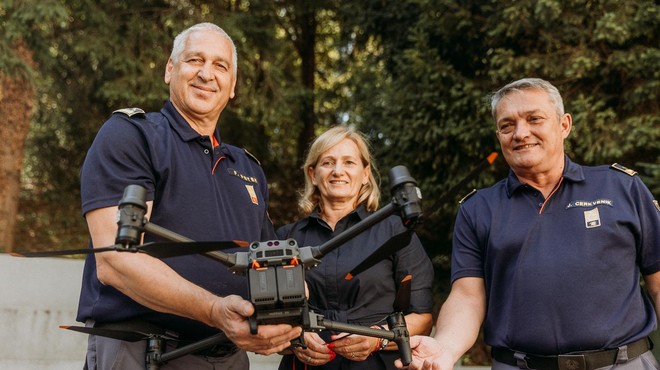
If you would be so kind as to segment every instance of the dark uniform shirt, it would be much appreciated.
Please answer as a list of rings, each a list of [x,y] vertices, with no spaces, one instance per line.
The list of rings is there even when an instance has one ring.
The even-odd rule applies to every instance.
[[[520,182],[513,173],[490,188],[481,190],[465,201],[460,208],[455,227],[452,264],[452,282],[462,277],[481,277],[485,279],[487,299],[487,312],[484,329],[487,344],[529,353],[555,354],[617,347],[647,336],[656,328],[656,317],[651,301],[640,288],[640,274],[651,274],[660,270],[660,217],[650,192],[639,178],[605,166],[593,167],[581,166],[572,162],[566,157],[563,179],[547,199],[537,190]]]
[[[434,274],[431,261],[415,234],[409,245],[404,246],[393,255],[379,262],[367,270],[349,280],[345,280],[345,275],[393,236],[401,233],[406,230],[398,216],[390,216],[324,256],[320,265],[306,272],[306,279],[310,292],[309,302],[311,309],[321,314],[328,320],[370,326],[377,323],[384,324],[384,319],[394,311],[393,305],[399,283],[408,273],[413,276],[409,310],[403,313],[431,313],[433,308],[431,288]],[[281,239],[294,238],[300,246],[318,246],[370,215],[361,204],[355,211],[341,219],[337,224],[334,232],[319,216],[317,212],[297,222],[280,228],[277,233]],[[394,369],[393,362],[400,355],[395,351],[381,351],[360,362],[353,362],[339,356],[321,369]],[[280,369],[292,369],[293,355],[284,357]],[[325,340],[329,340],[329,333],[321,333]],[[298,362],[295,368],[298,369],[305,365]]]
[[[242,149],[222,143],[214,148],[210,139],[195,132],[168,100],[160,112],[131,114],[115,113],[102,126],[86,157],[81,175],[82,214],[95,209],[117,205],[126,186],[133,184],[141,185],[148,190],[147,200],[154,200],[150,222],[197,241],[243,240],[247,242],[274,239],[275,235],[266,211],[268,199],[266,178],[258,162]],[[96,277],[95,256],[90,254],[86,260],[77,320],[81,321],[112,322],[139,317],[180,333],[184,338],[197,339],[214,334],[218,331],[196,321],[170,315],[157,313],[137,303],[110,286],[103,286]],[[190,255],[163,259],[166,263],[186,279],[218,295],[238,294],[247,297],[247,282],[244,277],[231,274],[223,264],[200,255]],[[157,240],[147,233],[144,241]]]

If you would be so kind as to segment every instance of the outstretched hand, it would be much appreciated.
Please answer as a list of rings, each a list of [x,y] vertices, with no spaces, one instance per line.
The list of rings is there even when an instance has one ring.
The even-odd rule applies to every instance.
[[[451,355],[445,351],[443,349],[438,341],[431,337],[425,336],[414,336],[410,338],[410,344],[412,351],[412,362],[406,368],[402,363],[400,359],[395,360],[395,365],[398,369],[419,370],[452,370],[454,366],[454,362]]]
[[[218,328],[224,331],[228,338],[238,347],[244,350],[264,355],[267,355],[283,351],[290,346],[290,342],[301,335],[302,331],[301,327],[293,327],[287,324],[269,325],[259,325],[257,334],[251,334],[248,319],[254,312],[254,307],[251,303],[236,295],[231,295],[223,298],[219,297],[213,306],[212,315],[212,320]]]

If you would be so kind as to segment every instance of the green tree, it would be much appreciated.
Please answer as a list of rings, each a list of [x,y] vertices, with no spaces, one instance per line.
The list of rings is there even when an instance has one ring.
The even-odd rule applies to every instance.
[[[355,93],[348,111],[354,114],[353,121],[373,136],[380,166],[386,168],[398,163],[407,165],[420,182],[428,205],[461,179],[479,160],[498,148],[487,102],[488,93],[505,83],[527,76],[537,76],[555,82],[563,93],[567,110],[575,116],[575,130],[569,140],[571,157],[580,162],[594,164],[618,162],[638,169],[650,188],[657,192],[660,182],[658,175],[660,126],[658,77],[660,72],[660,51],[658,47],[658,5],[652,1],[619,2],[615,1],[582,2],[545,0],[505,2],[495,1],[367,1],[365,15],[351,18],[358,10],[350,1],[345,4],[343,22],[352,38],[347,39],[368,63],[369,67],[357,71],[349,89]],[[430,216],[422,231],[432,255],[448,255],[451,224],[458,197]],[[507,173],[502,160],[494,171],[488,171],[461,192],[466,194],[472,187],[485,186]]]
[[[569,155],[580,163],[593,164],[617,162],[636,169],[656,196],[660,191],[660,92],[659,7],[654,0],[617,1],[537,0],[502,1],[488,0],[320,0],[224,0],[211,3],[199,0],[92,1],[84,0],[8,1],[0,4],[0,74],[20,82],[24,75],[34,88],[34,108],[22,174],[21,199],[16,233],[22,247],[37,249],[69,248],[87,243],[87,232],[80,214],[78,173],[86,152],[102,122],[116,109],[133,106],[157,111],[169,94],[162,77],[174,35],[188,26],[205,20],[219,24],[233,37],[239,52],[239,77],[237,95],[220,118],[222,140],[247,148],[261,160],[270,182],[272,217],[277,226],[297,218],[296,196],[302,182],[301,162],[303,153],[312,137],[327,127],[340,123],[356,125],[370,136],[382,178],[383,194],[388,202],[387,170],[394,165],[405,164],[421,185],[427,215],[419,232],[438,269],[438,293],[445,293],[452,226],[458,199],[474,187],[488,186],[508,173],[503,159],[434,208],[435,203],[491,152],[499,150],[487,101],[488,94],[505,83],[526,76],[538,76],[556,83],[563,93],[567,110],[574,115],[575,128],[569,139]],[[26,50],[36,64],[26,62],[16,50]],[[20,101],[30,107],[29,93]]]
[[[63,9],[55,4],[44,2],[45,8],[34,8],[29,3],[18,1],[8,1],[0,5],[0,68],[0,114],[5,121],[0,130],[0,138],[3,144],[0,154],[0,207],[2,214],[0,224],[0,240],[6,252],[12,251],[14,247],[14,233],[18,218],[19,199],[24,155],[24,149],[39,92],[44,89],[38,70],[39,57],[27,42],[29,34],[47,34],[48,30],[43,29],[39,25],[60,21],[64,15]]]

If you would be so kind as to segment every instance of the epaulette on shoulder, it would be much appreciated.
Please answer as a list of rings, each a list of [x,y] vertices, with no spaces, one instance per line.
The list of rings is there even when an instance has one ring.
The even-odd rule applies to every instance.
[[[243,148],[244,152],[260,166],[261,166],[261,164],[259,160],[251,153],[247,150],[248,149]]]
[[[472,191],[462,198],[459,202],[459,204],[463,204],[466,200],[475,194],[476,194],[477,190],[478,189],[473,189]]]
[[[131,117],[131,116],[140,114],[142,115],[146,114],[145,111],[139,108],[134,107],[132,108],[126,108],[120,109],[113,111],[113,115],[115,113],[121,113]]]
[[[623,172],[630,176],[634,176],[638,173],[637,172],[633,170],[621,165],[617,163],[615,163],[611,165],[610,168]]]

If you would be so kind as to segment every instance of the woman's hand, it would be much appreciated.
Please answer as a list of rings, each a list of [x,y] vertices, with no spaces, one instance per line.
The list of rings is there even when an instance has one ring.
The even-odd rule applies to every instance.
[[[293,351],[296,357],[303,363],[314,366],[321,366],[334,359],[337,355],[330,348],[328,344],[316,333],[304,332],[304,339],[308,349],[303,349],[299,347],[295,348]]]
[[[333,342],[329,344],[330,348],[334,350],[335,353],[344,357],[352,361],[365,361],[373,352],[377,350],[381,342],[379,338],[356,335],[348,335],[344,333],[332,335]]]

